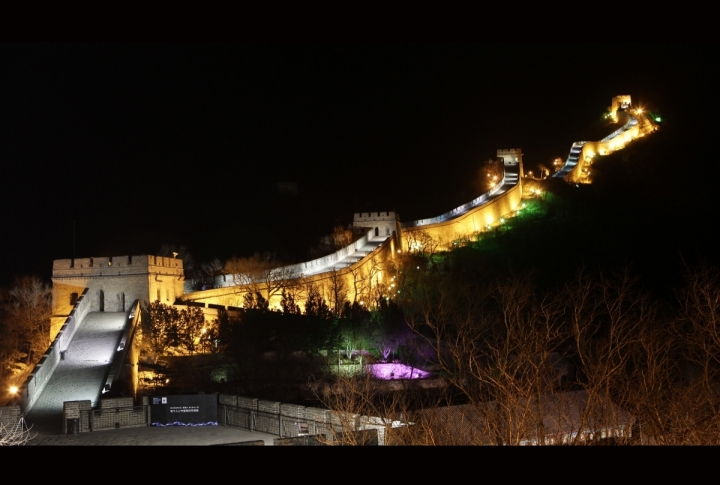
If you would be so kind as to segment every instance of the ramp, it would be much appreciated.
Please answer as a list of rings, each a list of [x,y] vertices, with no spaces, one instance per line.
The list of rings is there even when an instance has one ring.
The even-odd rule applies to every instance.
[[[50,378],[27,416],[27,420],[49,433],[61,433],[63,402],[67,401],[88,400],[95,406],[98,400],[113,358],[116,353],[118,343],[125,328],[128,315],[124,312],[89,312],[81,322],[72,339]]]

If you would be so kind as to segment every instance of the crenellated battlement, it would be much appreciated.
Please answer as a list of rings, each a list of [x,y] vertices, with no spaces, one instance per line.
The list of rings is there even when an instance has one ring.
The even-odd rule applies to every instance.
[[[374,228],[374,237],[389,237],[394,233],[399,236],[401,229],[399,215],[393,211],[386,211],[384,212],[378,212],[354,213],[353,226],[360,227]]]
[[[53,261],[53,277],[80,274],[84,275],[103,274],[111,275],[147,273],[152,270],[159,271],[163,269],[168,270],[172,273],[183,274],[183,265],[181,259],[151,255],[138,255],[132,256],[91,257],[87,258],[63,259]]]
[[[512,148],[508,149],[497,149],[497,157],[502,160],[505,165],[515,165],[522,162],[522,150],[519,148]]]
[[[387,211],[385,212],[376,212],[358,213],[354,213],[353,223],[362,222],[387,221],[395,221],[399,220],[399,216],[393,211]]]

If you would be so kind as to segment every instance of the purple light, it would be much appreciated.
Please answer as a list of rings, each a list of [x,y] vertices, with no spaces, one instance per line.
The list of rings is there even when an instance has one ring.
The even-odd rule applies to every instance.
[[[415,379],[428,377],[430,374],[427,372],[404,364],[396,363],[380,363],[378,364],[371,364],[367,366],[369,371],[374,377],[385,380],[406,379]]]

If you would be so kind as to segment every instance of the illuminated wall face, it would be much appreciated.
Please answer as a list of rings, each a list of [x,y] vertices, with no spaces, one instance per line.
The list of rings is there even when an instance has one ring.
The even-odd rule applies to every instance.
[[[388,274],[392,269],[392,263],[396,247],[394,239],[390,237],[371,254],[349,267],[340,269],[336,273],[326,272],[306,277],[292,290],[297,306],[298,304],[303,312],[307,297],[306,291],[307,285],[315,285],[329,306],[333,298],[334,288],[342,286],[345,300],[369,303],[369,295],[373,290],[377,290],[379,285],[386,285],[385,290],[391,292]],[[242,307],[245,294],[254,290],[249,286],[229,286],[190,293],[180,296],[180,300],[227,306]],[[268,302],[271,309],[281,310],[282,294],[278,291]],[[263,297],[267,296],[264,292]]]
[[[638,123],[610,140],[602,142],[587,142],[583,147],[576,166],[573,169],[566,177],[569,182],[578,183],[589,183],[591,179],[591,172],[590,167],[594,158],[598,155],[605,156],[622,149],[633,141],[646,135],[653,132],[655,127],[645,114],[641,114],[637,116]]]
[[[475,233],[487,230],[487,226],[494,226],[498,224],[502,217],[510,217],[520,205],[522,200],[522,185],[520,181],[516,186],[510,189],[503,195],[469,211],[464,215],[446,222],[413,228],[405,228],[402,235],[403,249],[413,251],[412,244],[419,239],[414,234],[421,231],[440,243],[438,249],[448,249],[452,247],[452,242],[458,239],[470,236]]]

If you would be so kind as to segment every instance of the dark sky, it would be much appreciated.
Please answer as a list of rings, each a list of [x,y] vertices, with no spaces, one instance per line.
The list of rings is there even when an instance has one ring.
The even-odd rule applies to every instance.
[[[185,244],[199,261],[270,249],[286,260],[302,257],[310,245],[336,224],[350,224],[353,211],[397,210],[403,220],[434,216],[478,196],[473,183],[480,164],[499,148],[522,147],[527,167],[567,155],[571,143],[596,122],[615,94],[631,94],[635,103],[658,109],[682,131],[688,164],[712,168],[706,144],[716,133],[717,84],[716,47],[702,44],[535,44],[200,44],[89,44],[0,44],[0,162],[2,167],[0,285],[8,283],[14,274],[35,273],[49,279],[52,260],[72,257],[74,224],[76,257],[153,253],[164,243]],[[276,184],[282,181],[298,182],[299,195],[277,195]]]

